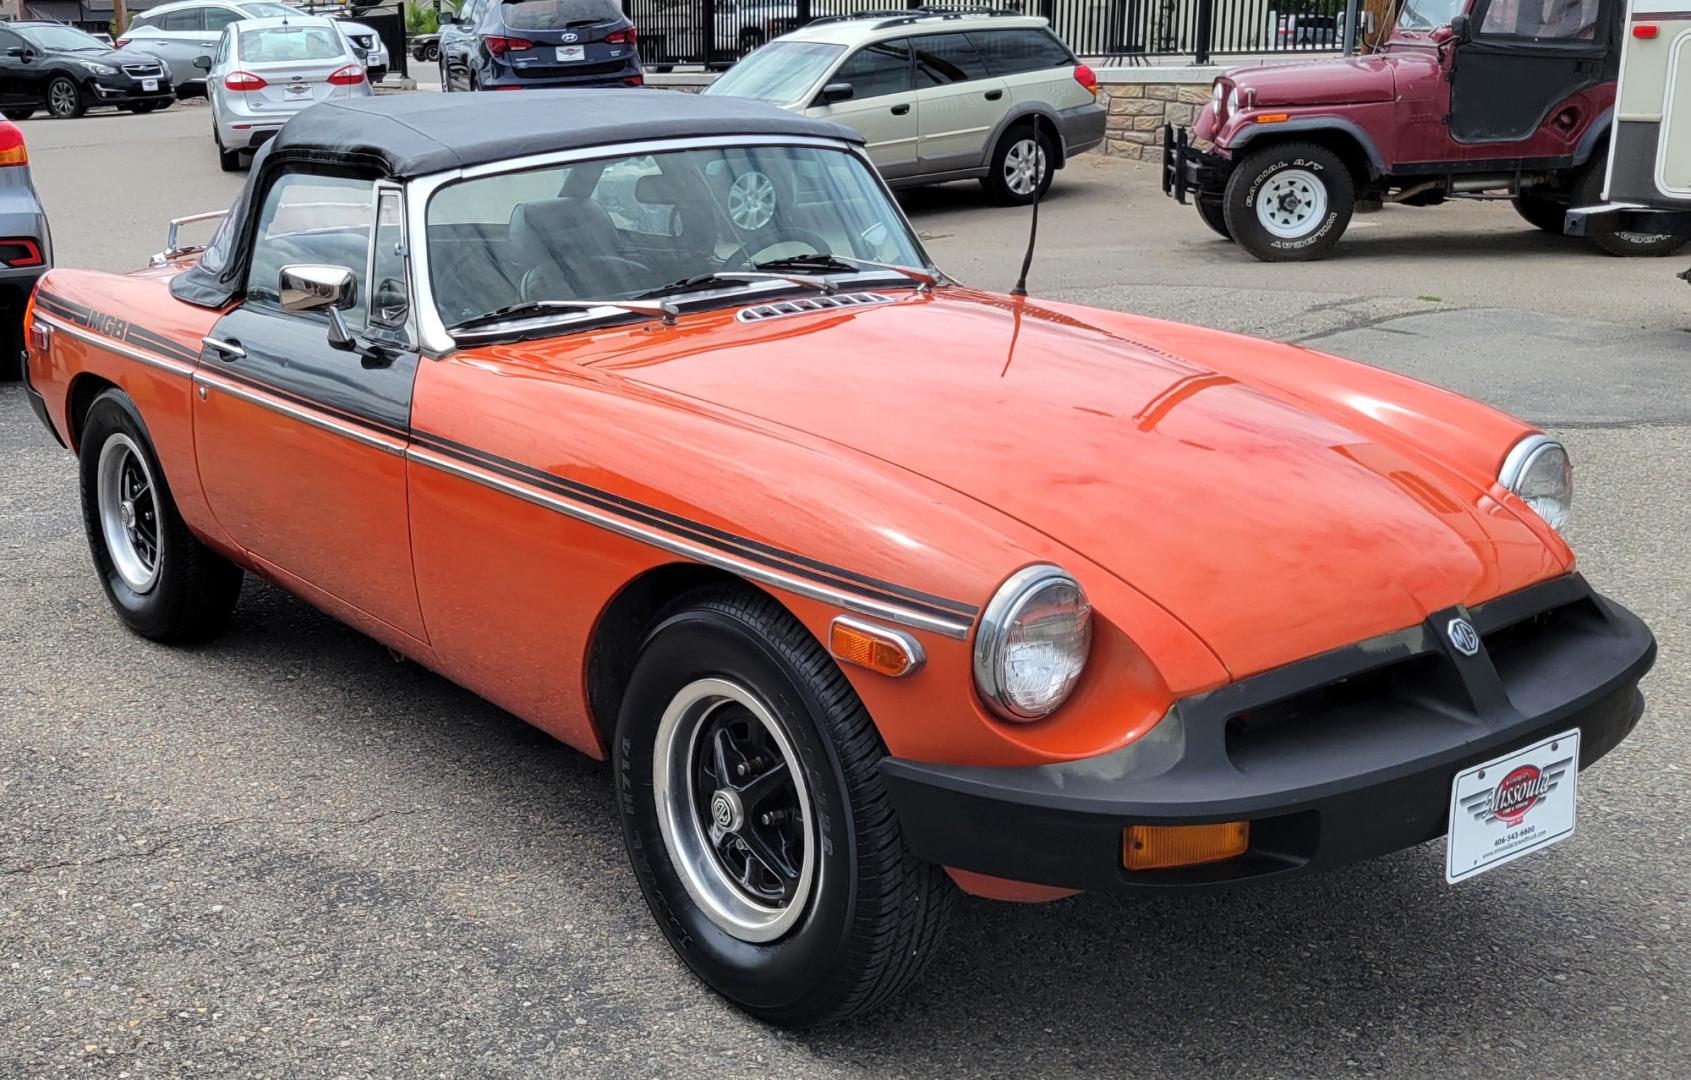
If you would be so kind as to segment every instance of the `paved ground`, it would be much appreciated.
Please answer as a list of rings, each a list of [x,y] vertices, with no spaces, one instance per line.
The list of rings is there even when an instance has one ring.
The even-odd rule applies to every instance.
[[[1690,259],[1623,263],[1526,230],[1506,207],[1469,205],[1364,218],[1335,260],[1309,267],[1262,267],[1207,234],[1192,212],[1169,206],[1138,167],[1083,161],[1063,177],[1046,207],[1033,291],[1295,339],[1466,390],[1550,424],[1570,441],[1581,485],[1574,537],[1589,577],[1651,620],[1663,644],[1644,727],[1580,782],[1580,833],[1552,851],[1450,890],[1436,845],[1291,886],[1208,899],[1125,902],[1090,896],[1039,908],[970,903],[926,982],[897,1007],[851,1027],[794,1037],[749,1022],[703,992],[654,933],[623,862],[605,770],[273,590],[250,586],[231,635],[197,651],[158,649],[120,631],[92,578],[75,509],[72,460],[46,441],[15,388],[0,388],[0,863],[0,1076],[947,1076],[1691,1076],[1688,737],[1691,491],[1691,292],[1671,275]],[[63,264],[131,267],[160,245],[167,216],[223,205],[240,181],[217,173],[203,110],[175,109],[160,115],[24,124]],[[1008,286],[1020,255],[1026,215],[986,208],[972,187],[912,196],[909,207],[941,263],[972,283]]]

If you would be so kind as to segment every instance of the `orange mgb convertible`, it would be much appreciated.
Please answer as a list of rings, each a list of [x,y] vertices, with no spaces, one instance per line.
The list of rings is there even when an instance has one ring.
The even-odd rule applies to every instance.
[[[701,979],[745,1010],[779,1024],[823,1023],[876,1006],[909,984],[932,955],[958,893],[1045,900],[1077,890],[1154,893],[1274,881],[1446,837],[1445,877],[1457,883],[1571,834],[1578,774],[1632,731],[1656,646],[1644,624],[1582,580],[1558,531],[1570,510],[1571,470],[1562,446],[1511,418],[1441,390],[1307,350],[1100,310],[968,290],[934,269],[852,132],[748,102],[642,90],[381,98],[313,106],[281,129],[210,244],[127,276],[54,269],[33,298],[26,369],[33,405],[81,464],[81,497],[95,566],[118,615],[139,634],[170,643],[212,634],[232,613],[244,573],[258,574],[590,754],[610,758],[633,873],[664,934]]]

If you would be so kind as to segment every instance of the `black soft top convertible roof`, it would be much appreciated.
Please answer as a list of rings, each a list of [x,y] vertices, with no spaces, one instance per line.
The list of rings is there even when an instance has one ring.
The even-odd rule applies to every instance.
[[[274,140],[272,156],[369,166],[400,179],[536,154],[596,147],[636,141],[697,136],[817,136],[861,142],[861,136],[844,127],[795,115],[754,100],[643,89],[614,89],[462,94],[410,94],[327,102],[311,107],[288,122]]]
[[[640,141],[700,137],[818,136],[861,143],[862,137],[842,126],[797,116],[758,101],[644,89],[455,94],[422,93],[317,104],[296,115],[255,156],[247,183],[206,256],[170,281],[176,298],[205,307],[222,307],[238,296],[251,241],[252,222],[268,178],[285,169],[353,170],[402,179],[544,153],[615,146]]]

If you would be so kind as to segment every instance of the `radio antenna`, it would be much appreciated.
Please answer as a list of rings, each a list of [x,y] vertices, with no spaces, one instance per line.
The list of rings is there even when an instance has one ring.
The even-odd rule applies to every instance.
[[[1038,112],[1032,113],[1035,170],[1030,235],[1017,280],[1009,294],[1016,297],[1024,297],[1028,294],[1026,284],[1034,253],[1037,238],[1038,210],[1045,177],[1050,165],[1045,156],[1039,136],[1040,124],[1043,118]]]

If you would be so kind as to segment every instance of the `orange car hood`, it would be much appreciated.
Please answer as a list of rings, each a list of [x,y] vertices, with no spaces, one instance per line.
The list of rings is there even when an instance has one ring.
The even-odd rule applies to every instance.
[[[599,360],[597,369],[821,437],[938,482],[1039,531],[1136,588],[1185,622],[1237,676],[1421,621],[1430,611],[1514,589],[1562,569],[1535,531],[1453,470],[1378,429],[1368,436],[1345,423],[1366,418],[1335,405],[1320,412],[1199,362],[1058,313],[950,289],[940,297],[859,309],[845,316],[799,315],[751,327],[724,318],[707,331]],[[1282,346],[1256,343],[1266,367]],[[842,508],[842,513],[873,514],[867,506]],[[1359,379],[1383,378],[1358,367]]]

